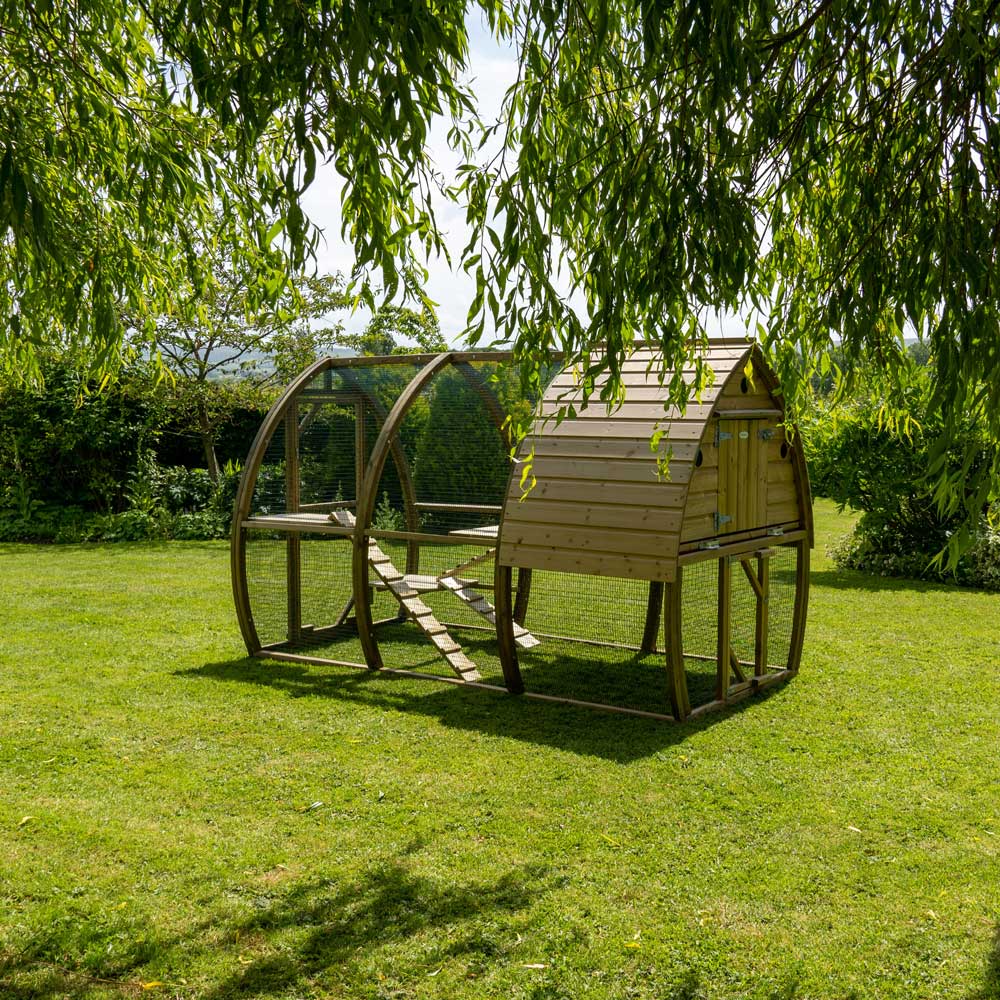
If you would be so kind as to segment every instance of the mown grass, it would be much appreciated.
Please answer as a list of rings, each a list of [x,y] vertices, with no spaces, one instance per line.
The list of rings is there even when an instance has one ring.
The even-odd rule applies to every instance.
[[[768,696],[691,725],[673,726],[351,671],[246,660],[231,611],[225,545],[193,544],[0,548],[0,997],[36,997],[499,998],[889,997],[986,999],[1000,996],[1000,801],[996,763],[1000,732],[1000,597],[836,571],[823,556],[823,544],[846,529],[846,518],[820,502],[808,642],[800,677]]]

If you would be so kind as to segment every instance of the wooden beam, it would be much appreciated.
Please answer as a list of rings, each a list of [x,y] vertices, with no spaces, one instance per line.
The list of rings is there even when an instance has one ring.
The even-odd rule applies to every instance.
[[[747,676],[742,667],[741,661],[738,658],[734,649],[730,645],[729,660],[731,670],[739,682],[747,682]]]
[[[806,530],[795,527],[795,530],[786,530],[784,534],[775,536],[762,535],[755,531],[752,536],[720,544],[717,549],[704,549],[684,550],[687,545],[700,543],[685,543],[678,557],[679,564],[687,565],[718,558],[724,555],[732,556],[753,553],[759,549],[767,547],[775,548],[796,543],[807,536]]]
[[[653,653],[656,649],[656,643],[659,631],[661,612],[664,599],[664,584],[660,581],[654,581],[649,583],[645,621],[640,650],[646,653]]]
[[[759,599],[763,593],[761,583],[751,567],[748,558],[742,558],[738,561],[754,593]],[[758,557],[759,562],[759,555],[755,553]]]
[[[770,559],[770,552],[757,554],[757,579],[760,587],[756,590],[754,668],[754,672],[757,677],[763,676],[767,670],[769,621]]]
[[[511,694],[520,694],[524,692],[524,682],[520,671],[513,627],[514,619],[512,600],[512,568],[497,563],[495,569],[495,618],[500,660],[506,688]]]
[[[482,504],[447,503],[425,502],[419,502],[415,504],[417,510],[426,511],[441,511],[498,514],[502,513],[503,509],[502,505]]]
[[[301,612],[301,538],[298,533],[288,533],[286,540],[287,625],[287,635],[290,642],[301,642],[302,625]],[[290,514],[298,513],[300,498],[300,478],[298,436],[298,405],[294,400],[289,407],[285,421],[285,477],[286,509]]]
[[[691,710],[683,653],[682,626],[682,571],[678,567],[677,578],[673,582],[666,585],[663,592],[664,600],[663,622],[669,697],[674,717],[679,721],[683,721],[689,717]]]
[[[524,627],[528,609],[532,579],[532,569],[527,567],[518,567],[517,582],[513,608],[513,617],[515,622]]]
[[[729,558],[725,556],[718,560],[717,630],[717,655],[716,700],[724,703],[727,698],[730,681],[730,651],[731,601],[731,567]]]
[[[789,654],[788,669],[794,673],[798,671],[801,660],[808,606],[810,566],[810,555],[811,539],[805,538],[797,543],[796,581],[792,631]]]

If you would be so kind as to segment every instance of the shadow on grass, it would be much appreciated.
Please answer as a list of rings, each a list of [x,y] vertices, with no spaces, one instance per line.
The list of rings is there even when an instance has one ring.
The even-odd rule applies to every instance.
[[[987,957],[983,985],[981,989],[969,995],[968,1000],[1000,1000],[1000,923],[995,928],[990,952]]]
[[[988,592],[977,588],[962,586],[956,583],[944,581],[932,581],[898,577],[885,577],[854,570],[813,570],[810,575],[810,580],[813,587],[836,590],[848,590],[874,593],[887,592],[941,593],[954,594],[958,593],[977,594]]]
[[[712,713],[687,723],[677,724],[562,704],[541,702],[509,695],[348,668],[292,663],[246,657],[175,672],[176,676],[202,678],[227,683],[254,684],[278,690],[292,697],[326,697],[377,708],[427,715],[450,728],[523,741],[623,763],[640,759],[685,741],[692,734],[722,721],[762,700],[780,696],[781,687],[736,704],[724,712]]]
[[[459,958],[480,972],[517,939],[511,925],[515,916],[529,907],[552,888],[552,878],[543,866],[517,866],[495,880],[457,882],[452,872],[429,877],[402,858],[388,859],[344,885],[321,880],[296,886],[278,900],[261,905],[257,912],[229,926],[216,947],[270,952],[255,958],[200,996],[209,1000],[248,995],[280,995],[309,988],[334,989],[342,977],[363,978],[377,971],[377,952],[426,934],[425,946],[419,949],[421,968],[407,970],[405,958],[398,964],[387,957],[384,964],[406,979],[430,974],[450,960]]]
[[[515,919],[557,884],[547,866],[517,865],[495,879],[468,879],[459,870],[425,875],[416,856],[422,845],[416,842],[344,880],[322,879],[282,887],[255,882],[240,888],[243,904],[231,918],[209,919],[178,938],[154,941],[147,933],[143,951],[101,962],[99,942],[78,929],[48,928],[15,954],[0,958],[0,995],[6,1000],[93,996],[101,987],[142,994],[144,980],[171,978],[153,970],[188,966],[193,952],[207,952],[216,960],[198,964],[222,966],[217,978],[198,989],[201,1000],[221,1000],[228,997],[301,995],[318,989],[334,991],[344,978],[368,979],[382,949],[390,951],[383,965],[408,978],[427,975],[453,959],[461,959],[472,973],[481,972],[517,939]],[[425,934],[426,940],[418,951],[420,968],[406,968],[406,959],[394,963],[391,952],[397,946]]]

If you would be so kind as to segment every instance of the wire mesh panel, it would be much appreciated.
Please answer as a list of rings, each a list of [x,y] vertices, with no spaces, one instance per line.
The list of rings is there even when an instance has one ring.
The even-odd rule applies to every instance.
[[[711,559],[683,567],[681,626],[682,648],[690,702],[693,707],[714,699],[717,664],[718,604],[718,561]]]
[[[783,669],[789,664],[791,639],[793,629],[796,586],[798,571],[798,556],[795,546],[781,546],[775,550],[770,561],[770,585],[769,602],[768,663],[777,669]]]
[[[669,714],[669,697],[662,636],[661,597],[657,591],[655,614],[658,624],[655,651],[641,652],[649,601],[650,583],[643,581],[545,571],[532,571],[525,627],[542,642],[538,646],[518,653],[526,691],[622,707]]]
[[[349,540],[320,534],[293,535],[292,541],[296,544],[300,578],[298,591],[300,604],[296,610],[292,599],[295,589],[289,587],[289,534],[253,529],[247,532],[246,547],[247,580],[256,629],[262,645],[290,652],[300,652],[321,647],[333,658],[364,663],[351,613],[351,546]]]
[[[719,581],[719,560],[709,559],[685,567],[683,573],[682,633],[684,659],[690,700],[693,707],[713,700],[716,694]],[[797,570],[797,555],[793,545],[770,548],[767,560],[768,596],[766,610],[767,650],[765,673],[784,670],[788,666],[793,620]],[[743,566],[743,560],[756,579],[760,579],[761,567],[757,556],[752,553],[744,557],[735,557],[730,562],[730,612],[729,623],[731,656],[737,661],[731,671],[730,682],[737,682],[736,666],[748,677],[754,674],[757,649],[758,597]]]

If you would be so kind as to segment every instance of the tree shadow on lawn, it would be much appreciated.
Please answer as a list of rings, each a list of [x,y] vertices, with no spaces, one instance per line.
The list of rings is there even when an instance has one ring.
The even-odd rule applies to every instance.
[[[987,957],[983,985],[981,989],[969,995],[968,1000],[1000,1000],[1000,923],[995,928],[991,948]]]
[[[280,899],[263,902],[257,912],[229,926],[216,946],[229,950],[268,950],[200,996],[207,1000],[220,1000],[230,996],[282,994],[312,985],[331,989],[342,976],[367,978],[378,972],[378,952],[423,935],[426,940],[394,961],[392,956],[385,957],[386,975],[391,981],[390,966],[400,979],[424,977],[454,958],[466,961],[479,973],[517,940],[515,918],[552,889],[556,881],[545,866],[516,866],[494,881],[458,880],[455,872],[425,875],[404,859],[394,858],[380,862],[357,879],[340,886],[326,879],[296,886]],[[415,853],[420,845],[411,845],[403,855]],[[286,938],[296,939],[292,948],[283,946]],[[202,929],[210,935],[215,929],[209,924]]]
[[[446,727],[543,745],[625,764],[684,742],[689,736],[765,700],[781,696],[783,685],[717,712],[680,724],[562,704],[542,702],[501,693],[430,682],[379,672],[245,657],[178,671],[175,676],[204,678],[229,683],[255,684],[284,692],[291,697],[326,697],[373,707],[430,716]]]
[[[83,997],[104,987],[140,994],[144,980],[170,980],[193,974],[192,961],[209,968],[222,957],[222,971],[197,994],[203,1000],[221,1000],[228,997],[284,995],[319,985],[333,989],[341,978],[367,977],[380,949],[391,948],[421,934],[427,941],[398,960],[386,959],[401,976],[424,977],[454,958],[464,960],[472,971],[480,971],[517,940],[517,918],[557,885],[557,877],[544,865],[518,865],[493,880],[468,879],[458,870],[424,875],[415,856],[424,846],[417,840],[392,857],[376,861],[363,872],[340,882],[328,877],[282,887],[260,881],[239,887],[243,905],[231,919],[208,919],[173,937],[160,937],[148,926],[141,949],[101,961],[103,942],[87,932],[93,925],[82,919],[39,934],[14,955],[0,956],[0,994],[7,1000],[35,1000],[49,996]]]
[[[952,582],[922,580],[900,577],[885,577],[854,570],[813,570],[810,575],[811,586],[818,588],[836,590],[851,590],[870,593],[885,592],[941,593],[948,594],[981,594],[990,592],[982,589],[964,586]]]

